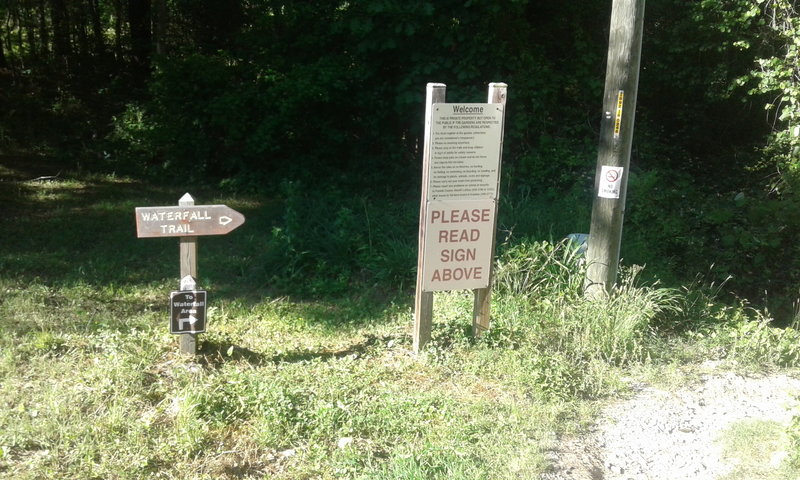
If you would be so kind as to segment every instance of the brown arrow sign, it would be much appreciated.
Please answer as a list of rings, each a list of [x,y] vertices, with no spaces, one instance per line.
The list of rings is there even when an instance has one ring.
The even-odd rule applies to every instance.
[[[137,238],[202,236],[209,235],[224,235],[245,223],[245,216],[225,205],[200,205],[193,206],[136,207]]]

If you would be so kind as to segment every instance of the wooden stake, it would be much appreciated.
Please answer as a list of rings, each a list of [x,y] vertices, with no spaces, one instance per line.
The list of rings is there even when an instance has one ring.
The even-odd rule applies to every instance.
[[[490,327],[490,319],[491,290],[493,281],[493,260],[490,264],[488,275],[489,277],[489,285],[485,288],[474,290],[473,323],[472,331],[474,336],[479,336]],[[488,103],[497,103],[506,104],[507,94],[507,85],[504,83],[490,83],[488,93]],[[496,245],[497,212],[499,193],[497,198],[495,198],[495,208],[494,223],[492,229],[492,239],[491,254],[493,259]],[[498,165],[498,187],[496,191],[499,192],[500,174],[500,170],[502,162],[502,141],[504,136],[501,130],[501,137],[500,159]]]
[[[188,276],[195,279],[197,278],[197,236],[190,237],[180,237],[180,278],[183,279]],[[179,334],[180,348],[180,353],[196,355],[196,334]],[[196,202],[188,192],[179,201],[179,206],[194,206]],[[184,283],[182,282],[180,289],[184,290]]]
[[[422,291],[424,268],[423,262],[425,247],[425,229],[427,214],[427,206],[428,200],[427,196],[428,174],[430,160],[431,138],[432,104],[437,103],[444,103],[446,95],[446,85],[439,83],[428,83],[426,89],[426,104],[422,170],[422,189],[420,207],[420,214],[418,247],[418,258],[415,300],[413,342],[413,350],[416,354],[431,339],[431,332],[433,309],[433,292],[426,292]]]
[[[613,0],[604,99],[604,108],[596,169],[594,197],[587,258],[587,275],[585,285],[585,293],[588,298],[599,298],[609,294],[616,281],[620,252],[626,196],[638,85],[645,0]]]

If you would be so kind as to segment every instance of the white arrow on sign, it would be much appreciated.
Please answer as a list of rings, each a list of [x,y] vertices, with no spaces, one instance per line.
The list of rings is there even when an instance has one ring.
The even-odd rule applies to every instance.
[[[190,316],[187,318],[178,318],[179,326],[179,330],[183,330],[186,322],[188,322],[190,326],[193,330],[194,325],[199,321],[199,319],[192,315],[188,315]]]
[[[225,216],[221,216],[219,219],[219,224],[223,226],[227,225],[229,223],[233,220],[231,217]]]

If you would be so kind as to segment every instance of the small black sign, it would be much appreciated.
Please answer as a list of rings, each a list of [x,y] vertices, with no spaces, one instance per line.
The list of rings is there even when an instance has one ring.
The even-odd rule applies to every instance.
[[[206,326],[206,304],[207,292],[200,290],[191,290],[189,291],[173,291],[170,295],[171,320],[170,325],[170,332],[174,334],[192,334],[205,332]]]

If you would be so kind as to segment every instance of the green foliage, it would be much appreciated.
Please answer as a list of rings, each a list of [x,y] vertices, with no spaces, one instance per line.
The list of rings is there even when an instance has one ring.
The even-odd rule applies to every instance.
[[[355,284],[363,285],[378,282],[383,285],[395,285],[402,290],[413,284],[413,269],[416,263],[416,250],[417,214],[415,203],[390,200],[375,195],[349,196],[333,184],[325,188],[310,188],[298,182],[286,182],[282,185],[285,207],[283,222],[273,230],[273,239],[279,250],[273,258],[276,280],[286,282],[287,286],[315,293],[338,293]]]
[[[655,286],[637,285],[636,281],[639,268],[633,267],[629,271],[621,273],[621,279],[619,284],[608,298],[600,302],[582,302],[568,316],[567,321],[570,326],[572,339],[575,343],[574,347],[578,352],[614,363],[625,363],[631,361],[640,361],[648,356],[648,337],[653,335],[653,326],[661,316],[677,313],[677,292],[671,289]]]
[[[225,7],[195,0],[154,2],[148,19],[139,2],[83,3],[12,2],[0,8],[3,54],[0,75],[0,141],[3,153],[26,149],[53,154],[57,163],[147,177],[148,181],[214,184],[242,193],[277,188],[282,182],[298,180],[310,189],[333,182],[338,185],[330,206],[340,227],[362,218],[356,198],[371,197],[364,185],[381,184],[387,189],[379,195],[402,197],[419,179],[424,84],[434,81],[447,83],[450,101],[482,101],[488,81],[504,81],[510,85],[504,146],[503,189],[501,226],[522,236],[557,237],[587,228],[607,37],[608,2],[548,2],[541,0],[413,0],[270,2],[230,2]],[[626,226],[626,257],[675,284],[692,279],[699,263],[705,271],[711,260],[736,293],[760,302],[767,289],[771,310],[786,310],[796,278],[794,240],[797,235],[797,102],[797,20],[793,2],[786,0],[654,0],[648,3],[633,166],[642,183],[628,197],[634,224]],[[341,253],[357,259],[380,278],[408,279],[409,242],[397,235],[366,254],[340,237]],[[325,249],[314,245],[297,251],[290,271],[324,270],[320,257],[297,262],[298,257]],[[359,269],[336,261],[330,269],[341,286]],[[744,204],[729,202],[743,192]],[[352,243],[371,238],[359,233]],[[766,121],[760,105],[769,105]]]
[[[756,52],[762,51],[761,18],[754,14],[754,0],[712,0],[687,3],[679,0],[661,0],[648,3],[643,44],[643,54],[637,114],[637,137],[656,139],[656,145],[641,144],[642,165],[664,167],[672,171],[687,172],[702,179],[707,185],[727,182],[740,176],[753,159],[743,154],[762,142],[770,131],[761,114],[747,98],[747,88],[737,81],[753,68]],[[758,97],[753,101],[761,102],[764,98]],[[664,151],[677,153],[663,155]]]
[[[42,182],[0,183],[10,214],[0,219],[0,231],[7,235],[0,261],[0,405],[0,477],[17,479],[64,478],[157,478],[219,480],[274,478],[480,478],[506,480],[541,477],[555,436],[573,433],[590,422],[597,401],[626,388],[624,379],[645,365],[654,370],[678,356],[664,325],[686,325],[692,312],[715,317],[694,334],[680,337],[707,356],[717,355],[755,367],[798,363],[797,332],[746,321],[753,315],[739,307],[710,306],[714,294],[692,296],[638,281],[639,269],[622,269],[622,284],[608,299],[592,302],[582,299],[583,267],[572,246],[514,238],[502,246],[492,307],[492,328],[476,340],[469,333],[472,292],[437,293],[433,343],[419,355],[411,355],[409,293],[396,300],[365,298],[363,286],[323,299],[297,301],[273,295],[263,268],[268,255],[283,256],[308,271],[295,281],[325,279],[324,261],[351,275],[360,267],[335,256],[340,248],[377,269],[384,268],[370,250],[402,240],[401,229],[416,237],[416,201],[405,207],[378,195],[342,199],[344,189],[313,189],[297,183],[283,186],[289,207],[271,197],[233,195],[211,200],[244,210],[249,222],[229,236],[202,241],[201,283],[212,292],[208,332],[200,337],[198,358],[179,357],[175,338],[166,330],[166,294],[177,285],[175,242],[136,239],[129,221],[134,205],[175,201],[184,191],[162,191],[122,178],[96,175]],[[383,282],[387,290],[397,286],[388,273],[374,272],[364,284]],[[360,237],[350,244],[326,216]],[[272,238],[254,234],[276,225],[289,231]],[[289,246],[310,253],[293,258]],[[6,167],[3,175],[20,175]]]
[[[513,378],[515,384],[524,394],[553,399],[581,397],[595,398],[606,394],[618,387],[613,371],[616,366],[634,364],[644,361],[656,353],[659,346],[655,327],[680,314],[679,291],[643,284],[637,281],[639,268],[622,269],[620,286],[606,299],[591,301],[583,297],[585,265],[570,243],[522,242],[507,249],[497,260],[492,326],[478,341],[478,347],[486,349],[477,356],[492,364],[486,369],[497,369]],[[430,352],[436,358],[450,365],[452,352],[466,347],[461,339],[465,338],[463,319],[472,307],[469,296],[458,291],[436,297],[437,319],[445,324],[436,324]]]
[[[735,423],[724,431],[720,440],[723,448],[722,458],[734,464],[733,470],[723,476],[721,480],[745,480],[755,478],[770,480],[789,480],[796,477],[797,471],[783,461],[790,440],[779,422],[750,419]],[[769,459],[768,464],[764,459]]]
[[[780,176],[772,185],[777,192],[796,195],[800,180],[800,164],[797,155],[800,144],[800,130],[797,130],[800,119],[800,29],[800,18],[795,8],[795,2],[784,0],[755,0],[752,13],[759,17],[765,37],[764,42],[771,47],[764,56],[757,60],[757,68],[739,80],[743,84],[748,82],[755,84],[749,93],[759,95],[770,95],[771,101],[765,105],[767,110],[772,112],[775,123],[774,134],[767,153],[772,159],[769,167],[776,168]]]
[[[800,364],[800,332],[790,327],[778,328],[771,324],[770,319],[758,318],[754,320],[735,324],[727,328],[723,328],[712,334],[712,342],[718,342],[723,345],[722,354],[725,358],[730,358],[748,364],[770,365],[779,367],[794,366]]]
[[[497,290],[504,294],[526,298],[543,308],[541,319],[547,335],[554,335],[546,341],[577,359],[598,359],[611,363],[622,363],[647,357],[647,337],[652,334],[652,326],[660,316],[678,313],[677,292],[669,289],[637,284],[637,276],[642,268],[636,267],[622,271],[620,284],[608,298],[596,301],[583,299],[584,265],[571,244],[563,242],[555,247],[544,243],[530,245],[522,244],[511,249],[498,261]]]
[[[790,439],[790,446],[789,456],[790,460],[794,466],[800,466],[800,415],[795,415],[789,428],[788,432]]]
[[[180,48],[157,60],[150,86],[151,101],[143,106],[147,112],[149,158],[134,157],[135,162],[155,162],[167,175],[223,178],[255,176],[264,179],[277,176],[314,181],[329,174],[355,174],[363,180],[404,178],[417,169],[421,134],[420,109],[426,82],[443,81],[449,85],[455,101],[480,101],[489,81],[504,81],[515,86],[515,101],[510,108],[506,151],[513,160],[508,168],[527,176],[544,163],[534,147],[570,146],[564,138],[589,133],[582,127],[553,121],[547,111],[581,113],[591,99],[580,81],[599,87],[595,66],[602,58],[594,16],[600,5],[577,9],[526,2],[429,2],[403,2],[376,0],[352,4],[324,1],[282,6],[277,12],[271,4],[251,4],[225,15],[212,14],[213,9],[194,2],[176,2],[174,9],[188,21],[181,26],[201,49]],[[579,50],[569,55],[581,61],[570,65],[550,55],[563,54],[564,44],[536,48],[549,34],[530,24],[578,35],[567,43]],[[119,116],[117,126],[125,131],[126,120]],[[558,183],[569,173],[562,168]]]
[[[648,264],[666,282],[678,283],[673,279],[687,280],[687,273],[696,274],[698,264],[709,269],[709,281],[718,284],[726,282],[727,287],[741,296],[766,306],[785,323],[790,319],[792,303],[797,292],[800,251],[796,239],[800,237],[800,210],[796,197],[775,197],[764,192],[756,185],[733,191],[715,192],[688,175],[653,170],[632,173],[629,182],[630,207],[627,212],[623,253],[628,261]]]
[[[583,282],[585,270],[582,266],[583,260],[577,249],[566,240],[558,244],[546,242],[522,242],[512,246],[504,251],[502,256],[497,260],[494,272],[494,288],[503,295],[528,297],[535,301],[550,301],[559,300],[574,301],[582,295]]]

